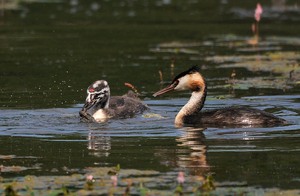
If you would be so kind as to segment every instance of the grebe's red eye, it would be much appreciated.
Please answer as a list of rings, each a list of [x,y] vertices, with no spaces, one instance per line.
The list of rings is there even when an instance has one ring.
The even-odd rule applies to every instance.
[[[95,92],[95,89],[94,88],[90,88],[89,91],[90,93]]]

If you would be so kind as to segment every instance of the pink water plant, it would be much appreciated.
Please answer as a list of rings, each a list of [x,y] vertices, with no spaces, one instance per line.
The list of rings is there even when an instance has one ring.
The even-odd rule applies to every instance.
[[[118,178],[117,175],[113,175],[111,176],[112,184],[115,188],[116,187],[118,182]]]
[[[94,177],[93,179],[93,175],[87,175],[86,180],[89,181],[93,181]]]
[[[261,19],[261,16],[263,12],[263,9],[260,3],[257,3],[254,15],[255,22],[252,24],[251,28],[254,35],[254,37],[252,39],[248,40],[248,43],[252,45],[257,45],[259,41],[259,28],[258,26]]]
[[[180,171],[178,174],[177,180],[179,184],[183,184],[185,180],[184,173],[185,172]]]
[[[256,21],[259,22],[261,18],[261,14],[263,13],[263,9],[260,3],[259,4],[258,2],[256,7],[254,16]]]
[[[87,174],[86,179],[85,189],[89,190],[93,190],[93,186],[95,181],[93,175],[88,175]]]

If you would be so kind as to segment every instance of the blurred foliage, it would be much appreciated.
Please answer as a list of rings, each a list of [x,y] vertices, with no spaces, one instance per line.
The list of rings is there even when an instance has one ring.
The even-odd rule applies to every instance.
[[[113,186],[108,174],[110,170],[116,168],[105,168],[100,167],[96,168],[87,168],[88,174],[94,177],[93,187],[89,189],[85,188],[87,181],[85,175],[79,174],[75,174],[68,176],[26,176],[23,178],[17,178],[10,182],[7,180],[4,182],[0,182],[0,195],[10,196],[23,195],[83,195],[102,195],[106,194],[115,195],[174,195],[186,195],[184,194],[209,195],[238,195],[242,193],[265,195],[270,194],[274,195],[291,194],[297,194],[300,190],[292,190],[264,189],[255,187],[239,186],[235,187],[234,185],[222,187],[222,185],[214,181],[211,175],[208,175],[202,182],[198,176],[187,176],[187,181],[180,185],[174,188],[173,184],[176,180],[176,174],[173,179],[174,180],[164,178],[165,174],[154,171],[148,171],[130,170],[122,169],[119,174],[120,180],[117,186]]]

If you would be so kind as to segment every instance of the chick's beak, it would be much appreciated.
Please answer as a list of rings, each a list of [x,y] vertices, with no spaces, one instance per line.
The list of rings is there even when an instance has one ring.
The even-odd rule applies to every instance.
[[[82,109],[82,111],[85,111],[91,108],[96,102],[96,100],[94,98],[94,94],[88,94],[86,100],[86,101]]]

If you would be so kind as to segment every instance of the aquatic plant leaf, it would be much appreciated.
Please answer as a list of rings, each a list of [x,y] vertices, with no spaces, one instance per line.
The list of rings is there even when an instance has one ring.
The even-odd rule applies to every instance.
[[[208,175],[205,180],[203,184],[201,185],[199,189],[203,191],[211,191],[216,189],[216,186],[214,185],[214,181],[212,176],[210,175]]]
[[[19,172],[30,169],[32,168],[21,166],[1,166],[1,172],[5,173],[6,172]]]
[[[121,169],[120,164],[117,164],[116,168],[116,172],[117,170],[119,172]]]
[[[181,184],[177,185],[177,187],[175,189],[175,193],[177,194],[181,194],[179,195],[183,194],[183,188]]]
[[[149,50],[151,51],[149,52],[162,53],[169,53],[180,54],[178,53],[187,54],[200,54],[199,51],[190,49],[182,48],[166,48],[168,49],[162,48],[153,48]]]
[[[3,159],[7,159],[5,160],[10,159],[16,158],[16,155],[0,155],[0,160]]]
[[[266,41],[276,43],[283,45],[299,46],[300,44],[300,38],[298,37],[288,37],[280,36],[282,37],[276,36],[269,36],[265,38]]]
[[[224,187],[217,187],[212,177],[207,176],[204,180],[202,176],[186,176],[185,181],[185,186],[176,186],[174,191],[174,183],[177,183],[176,179],[177,173],[175,171],[173,176],[162,172],[154,171],[126,169],[122,169],[119,177],[123,180],[114,187],[112,187],[110,178],[107,174],[103,176],[96,176],[96,173],[106,174],[111,168],[89,168],[89,174],[93,176],[95,180],[92,190],[84,189],[84,185],[87,175],[76,174],[68,176],[27,176],[24,178],[19,178],[13,182],[0,182],[0,187],[10,187],[7,191],[13,195],[107,195],[111,194],[118,195],[124,195],[124,193],[129,193],[133,195],[174,195],[174,193],[187,195],[194,194],[201,194],[204,192],[208,192],[213,195],[223,195],[243,193],[251,193],[257,191],[265,193],[275,193],[279,192],[283,194],[286,193],[295,193],[300,190],[284,190],[286,191],[275,189],[259,189],[256,187],[247,187],[244,183],[242,188],[239,184],[228,184]],[[203,182],[201,186],[197,185],[197,189],[194,188],[199,179]],[[4,194],[3,193],[0,188],[0,194]],[[37,187],[36,183],[40,183]],[[131,181],[128,183],[122,183]],[[164,188],[158,188],[162,186]]]
[[[259,71],[262,72],[268,72],[280,74],[284,77],[273,77],[261,79],[256,77],[255,85],[246,84],[241,80],[236,80],[234,86],[236,88],[243,89],[247,89],[245,85],[258,87],[263,86],[272,87],[272,81],[276,80],[276,85],[274,81],[276,88],[290,88],[292,84],[296,85],[299,80],[300,72],[300,67],[298,62],[300,59],[300,52],[268,52],[263,55],[250,55],[228,56],[217,56],[207,57],[206,60],[216,62],[214,63],[220,64],[216,67],[221,68],[245,68],[250,71],[255,72]],[[250,78],[246,80],[249,82]],[[236,73],[237,76],[240,73]]]
[[[143,184],[144,183],[140,183],[139,187],[139,191],[140,195],[145,196],[146,196],[149,191],[149,189],[145,188]]]
[[[153,113],[146,113],[142,115],[144,118],[150,118],[163,119],[164,117],[159,114]]]
[[[193,47],[197,47],[203,45],[201,42],[186,42],[174,41],[172,42],[167,42],[158,44],[157,47],[162,48],[182,48]]]

